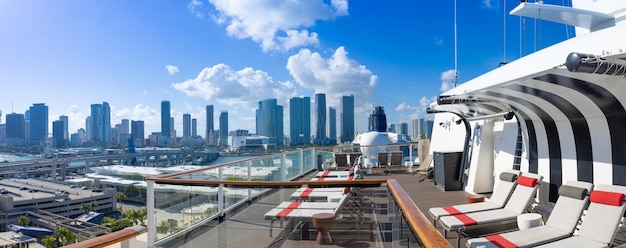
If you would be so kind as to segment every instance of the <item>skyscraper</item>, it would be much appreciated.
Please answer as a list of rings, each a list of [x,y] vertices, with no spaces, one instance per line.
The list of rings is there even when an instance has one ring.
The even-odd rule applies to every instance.
[[[348,96],[342,96],[340,103],[340,139],[341,143],[347,142],[351,142],[354,140],[355,130],[355,126],[354,103],[354,95]]]
[[[11,114],[6,115],[6,144],[9,146],[22,146],[26,145],[25,134],[25,121],[24,114],[11,113]]]
[[[317,93],[319,94],[315,94],[316,119],[316,139],[315,143],[318,145],[326,145],[326,105],[325,94],[321,93]]]
[[[63,121],[59,120],[57,120],[52,122],[52,130],[53,146],[57,148],[60,148],[65,147],[64,131],[63,130],[64,125]]]
[[[191,130],[191,134],[193,138],[194,136],[194,138],[198,136],[197,133],[197,119],[195,118],[193,120],[192,118]]]
[[[258,135],[266,136],[269,138],[269,142],[277,145],[278,146],[283,146],[283,112],[282,114],[283,109],[281,105],[277,105],[277,100],[273,98],[269,99],[265,99],[257,103],[259,107],[256,111],[256,117],[257,129],[256,131]]]
[[[170,129],[171,131],[170,122],[170,102],[166,100],[165,100],[161,102],[161,135],[160,140],[162,141],[158,142],[162,145],[168,146],[170,143]]]
[[[59,120],[63,122],[63,138],[67,140],[69,140],[69,129],[68,131],[69,121],[68,116],[62,115],[60,117],[59,115]]]
[[[29,145],[46,145],[48,134],[48,107],[43,103],[37,103],[30,107],[30,114],[29,121],[30,119],[29,138]]]
[[[111,138],[110,134],[111,130],[110,115],[110,108],[107,102],[103,102],[103,104],[91,104],[91,115],[89,121],[88,119],[89,125],[88,131],[89,135],[89,140],[101,145],[107,146],[110,144]]]
[[[222,110],[219,117],[219,144],[221,146],[228,146],[228,111],[224,110]]]
[[[134,140],[135,146],[143,146],[144,144],[144,135],[145,137],[144,128],[144,121],[133,121],[135,120],[131,121],[131,136]]]
[[[205,135],[207,142],[210,146],[215,144],[214,125],[214,109],[213,105],[206,105],[206,130]]]
[[[409,140],[408,129],[408,124],[406,123],[400,123],[400,132],[398,132],[402,135],[403,139],[408,140]]]
[[[376,106],[372,114],[370,114],[369,119],[369,126],[368,130],[371,131],[386,132],[387,128],[386,116],[384,112],[384,108],[381,106]]]
[[[290,146],[303,145],[310,145],[311,137],[310,105],[310,101],[311,101],[309,97],[295,97],[290,99],[289,103],[290,105],[289,112],[290,110]]]
[[[191,115],[187,113],[185,114],[183,114],[183,137],[190,137],[191,135]]]
[[[336,121],[336,109],[332,107],[329,107],[328,116],[328,124],[329,130],[328,134],[329,140],[329,144],[333,144],[333,145],[337,143],[337,137],[336,132],[337,128]]]

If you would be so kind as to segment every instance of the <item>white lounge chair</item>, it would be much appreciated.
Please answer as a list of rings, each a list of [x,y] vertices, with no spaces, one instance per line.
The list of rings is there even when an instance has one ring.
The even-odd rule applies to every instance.
[[[610,247],[620,222],[623,216],[626,207],[624,195],[626,194],[626,187],[615,185],[597,185],[591,194],[589,207],[583,219],[577,235],[539,246],[537,247],[583,247],[587,248],[602,247]]]
[[[550,242],[571,236],[579,222],[580,217],[588,204],[589,198],[589,193],[593,189],[593,184],[587,182],[569,181],[559,188],[559,197],[545,225],[537,227],[506,233],[471,239],[467,240],[467,246],[473,248],[478,247],[482,248],[517,247],[530,247]]]
[[[271,220],[270,227],[270,236],[272,236],[272,230],[274,221],[279,220],[281,221],[281,228],[283,225],[283,219],[295,219],[303,221],[310,221],[313,215],[319,213],[331,213],[337,216],[341,213],[341,209],[345,206],[349,207],[350,214],[358,219],[362,224],[362,209],[359,203],[352,201],[350,197],[353,193],[350,188],[336,188],[342,190],[341,192],[320,192],[326,195],[339,194],[339,199],[335,202],[284,202],[280,204],[275,208],[267,212],[264,216],[266,220]]]
[[[353,167],[346,171],[322,171],[318,172],[315,176],[316,178],[325,177],[344,177],[346,178],[354,174],[354,167]]]
[[[496,185],[490,198],[483,202],[468,204],[464,204],[449,206],[429,208],[429,213],[433,219],[433,223],[436,227],[439,218],[455,214],[476,212],[481,211],[503,208],[511,195],[515,187],[517,177],[522,173],[517,170],[507,170],[499,174],[499,181]]]
[[[450,231],[457,232],[457,247],[459,247],[461,238],[465,230],[492,224],[503,224],[516,221],[517,216],[521,214],[528,208],[534,197],[541,181],[543,177],[540,175],[532,173],[524,173],[516,179],[517,185],[504,208],[475,212],[464,214],[459,214],[441,217],[439,221],[444,229],[444,237]]]

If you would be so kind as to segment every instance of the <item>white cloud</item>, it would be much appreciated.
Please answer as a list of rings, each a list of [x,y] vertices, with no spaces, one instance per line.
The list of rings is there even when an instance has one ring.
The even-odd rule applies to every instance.
[[[74,105],[71,105],[73,106],[68,107],[66,115],[68,116],[68,133],[72,133],[76,132],[79,128],[84,128],[85,124],[85,120],[86,116],[81,112],[78,106]]]
[[[122,119],[136,120],[140,120],[144,121],[144,129],[146,132],[150,131],[161,130],[161,126],[160,117],[161,115],[159,110],[150,107],[142,104],[138,104],[131,108],[123,108],[119,109],[112,105],[111,108],[111,124],[114,125],[121,122]]]
[[[499,8],[498,3],[499,2],[492,3],[493,0],[482,0],[482,4],[481,2],[482,8],[491,9],[495,9]]]
[[[439,46],[443,45],[443,41],[444,43],[443,39],[437,36],[435,36],[432,38],[435,44]]]
[[[195,14],[198,18],[202,18],[203,16],[203,14],[199,11],[195,10],[198,8],[202,6],[202,2],[198,0],[192,0],[188,3],[187,7],[191,13]]]
[[[179,68],[177,66],[171,65],[166,65],[165,68],[168,72],[171,76],[172,75],[179,72]]]
[[[366,99],[371,99],[374,95],[375,87],[378,80],[377,76],[357,61],[348,58],[348,54],[343,47],[338,47],[330,58],[323,58],[319,53],[311,51],[307,49],[302,49],[296,54],[289,58],[286,67],[298,85],[305,88],[312,89],[317,93],[326,93],[327,105],[337,107],[340,97],[344,95],[354,95],[355,99],[355,111],[361,105],[365,104]],[[370,107],[367,111],[371,111]]]
[[[245,0],[234,1],[230,0],[209,0],[215,7],[217,14],[212,18],[218,23],[227,25],[226,30],[228,35],[240,39],[251,39],[260,44],[264,52],[271,51],[284,51],[295,47],[319,44],[316,32],[309,32],[306,28],[314,26],[317,20],[329,20],[348,14],[348,0],[332,0],[329,6],[324,0],[301,0],[279,1]]]
[[[443,92],[447,91],[452,88],[454,87],[454,83],[456,76],[455,70],[453,69],[449,70],[448,70],[441,73],[441,85],[440,90]]]
[[[296,95],[296,88],[290,81],[282,82],[276,81],[264,71],[256,70],[248,67],[238,71],[234,71],[228,66],[224,64],[217,64],[215,66],[203,69],[196,78],[187,80],[183,82],[171,84],[171,87],[184,93],[189,96],[195,96],[207,100],[216,100],[221,103],[230,106],[242,106],[248,109],[255,109],[259,100],[270,98],[276,98],[280,104],[286,104],[288,99]]]

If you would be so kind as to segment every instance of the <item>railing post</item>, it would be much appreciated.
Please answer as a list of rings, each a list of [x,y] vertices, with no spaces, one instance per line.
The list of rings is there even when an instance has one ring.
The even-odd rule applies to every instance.
[[[315,149],[316,148],[312,148],[312,156],[311,154],[313,163],[312,166],[311,164],[312,168],[317,168],[318,161],[317,160],[317,155]]]
[[[410,144],[409,149],[409,157],[411,162],[412,162],[414,161],[412,153],[413,148],[413,144]]]
[[[247,181],[252,181],[251,178],[251,174],[252,174],[251,170],[252,166],[252,161],[248,161],[247,164],[248,171],[247,174]],[[251,187],[247,189],[247,193],[248,201],[250,202],[252,199]]]
[[[300,175],[304,175],[304,150],[300,150],[299,153],[299,161],[300,171]]]
[[[147,181],[147,192],[146,190],[147,198],[147,224],[148,228],[147,247],[152,248],[156,247],[155,245],[157,229],[156,231],[157,226],[155,216],[156,209],[155,208],[155,191],[154,189],[155,185],[155,181]]]
[[[223,184],[220,184],[218,187],[217,198],[218,196],[218,215],[220,219],[224,214],[224,199]],[[218,169],[218,176],[219,180],[224,180],[223,177],[223,169],[224,168],[220,167]]]
[[[282,154],[284,155],[281,155],[281,171],[283,172],[281,177],[281,181],[286,181],[286,176],[288,172],[286,166],[286,154]],[[292,165],[293,167],[293,164]]]

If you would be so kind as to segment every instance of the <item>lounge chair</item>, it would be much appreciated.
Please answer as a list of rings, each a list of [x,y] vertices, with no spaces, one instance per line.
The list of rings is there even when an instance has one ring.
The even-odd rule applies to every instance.
[[[494,248],[505,247],[530,247],[550,242],[571,236],[579,222],[580,217],[588,204],[589,198],[589,193],[594,185],[586,182],[570,181],[563,185],[559,189],[559,197],[545,225],[537,227],[501,234],[492,235],[479,238],[470,239],[466,242],[468,247],[478,247],[485,248],[490,247]]]
[[[346,178],[354,174],[355,168],[354,166],[347,171],[322,171],[318,172],[315,176],[316,178],[325,177],[344,177]]]
[[[430,154],[429,153],[426,157],[420,164],[413,174],[419,174],[420,176],[419,180],[422,181],[429,177],[429,173],[433,173],[433,169],[434,169],[431,165],[433,158],[434,157]]]
[[[339,192],[321,192],[328,196],[329,195],[340,195],[336,201],[320,202],[284,202],[280,204],[275,208],[267,212],[264,216],[266,220],[271,220],[270,227],[270,238],[272,235],[273,222],[280,219],[282,228],[283,225],[283,220],[286,219],[291,220],[295,219],[303,221],[310,221],[314,214],[321,213],[330,213],[336,216],[340,214],[343,207],[347,206],[352,216],[356,217],[359,222],[363,223],[363,211],[359,203],[351,199],[351,196],[355,194],[348,186],[343,188],[334,188]]]
[[[388,163],[387,162],[386,167],[385,174],[387,174],[391,172],[391,167],[396,166],[402,166],[403,154],[403,152],[401,151],[392,151],[391,153],[390,151]]]
[[[516,179],[517,184],[511,196],[504,207],[505,208],[474,212],[465,214],[464,213],[441,217],[439,221],[444,229],[444,237],[448,232],[453,231],[457,233],[457,247],[459,247],[463,231],[495,224],[504,224],[516,221],[518,215],[522,214],[529,206],[533,200],[543,176],[532,173],[524,173]]]
[[[389,153],[387,152],[378,152],[377,159],[377,167],[380,168],[383,166],[387,166],[387,165],[389,161]]]
[[[577,235],[539,246],[540,247],[583,247],[587,248],[600,247],[607,247],[611,246],[613,240],[626,207],[624,196],[626,193],[626,187],[615,185],[597,185],[591,194],[589,207],[583,219]]]
[[[335,153],[334,156],[334,158],[337,170],[339,168],[348,168],[349,166],[347,155],[346,153]]]
[[[441,217],[455,214],[468,213],[503,208],[511,195],[515,187],[517,177],[522,173],[517,170],[506,170],[500,174],[498,183],[496,184],[491,197],[487,201],[476,203],[430,208],[429,213],[434,220],[432,221],[436,227],[438,221]]]

